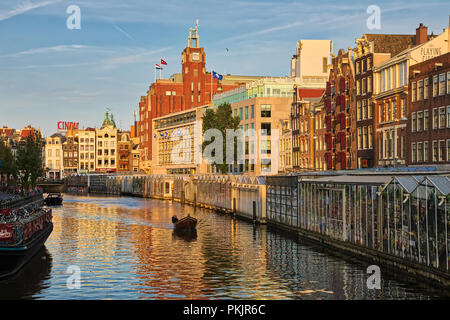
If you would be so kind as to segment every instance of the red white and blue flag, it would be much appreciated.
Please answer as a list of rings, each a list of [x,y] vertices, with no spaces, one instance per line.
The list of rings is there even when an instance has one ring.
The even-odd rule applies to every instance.
[[[162,67],[160,65],[156,64],[155,63],[155,68],[158,70],[162,70]]]
[[[167,64],[163,59],[159,59],[162,61],[160,61],[161,65],[167,65]]]

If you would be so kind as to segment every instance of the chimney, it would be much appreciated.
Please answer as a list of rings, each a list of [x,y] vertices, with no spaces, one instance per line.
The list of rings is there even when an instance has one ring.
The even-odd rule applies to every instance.
[[[416,30],[416,41],[415,45],[419,45],[426,42],[428,39],[428,28],[422,24],[421,22],[419,26]]]

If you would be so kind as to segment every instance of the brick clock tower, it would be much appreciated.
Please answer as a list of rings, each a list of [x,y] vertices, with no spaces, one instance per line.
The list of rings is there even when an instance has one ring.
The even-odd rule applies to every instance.
[[[188,46],[182,51],[182,66],[183,88],[184,103],[183,110],[185,110],[203,105],[210,102],[211,86],[211,75],[206,73],[205,65],[206,63],[206,56],[203,48],[199,47],[198,24],[198,20],[195,27],[190,29],[188,41]]]

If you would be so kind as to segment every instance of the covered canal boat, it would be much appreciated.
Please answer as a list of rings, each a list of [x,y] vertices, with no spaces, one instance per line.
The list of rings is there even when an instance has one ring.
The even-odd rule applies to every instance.
[[[52,210],[49,208],[44,208],[33,205],[27,206],[15,209],[4,209],[0,210],[0,278],[6,277],[14,274],[22,268],[41,248],[53,230],[52,217]]]

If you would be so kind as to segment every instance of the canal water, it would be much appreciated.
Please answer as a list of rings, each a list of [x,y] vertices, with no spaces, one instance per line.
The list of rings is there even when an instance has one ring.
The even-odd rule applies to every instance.
[[[15,277],[0,282],[0,299],[24,298],[29,299],[427,299],[442,298],[440,289],[436,289],[382,272],[381,290],[371,290],[367,288],[367,263],[359,263],[329,252],[317,245],[297,241],[261,226],[234,219],[229,215],[183,205],[175,202],[126,197],[80,196],[66,195],[63,206],[55,207],[53,211],[54,229],[45,246]],[[172,215],[183,216],[189,214],[199,219],[197,237],[182,237],[174,233],[171,222]],[[80,287],[71,289],[67,284],[72,274],[68,270],[80,270]]]

